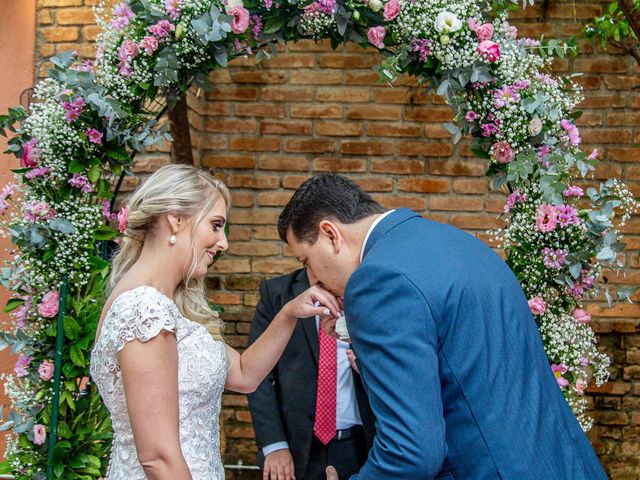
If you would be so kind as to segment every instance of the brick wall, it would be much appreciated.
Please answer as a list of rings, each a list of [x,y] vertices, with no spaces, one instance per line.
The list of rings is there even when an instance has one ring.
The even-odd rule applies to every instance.
[[[210,284],[215,290],[214,300],[224,306],[229,344],[239,348],[245,347],[260,279],[295,270],[299,265],[278,239],[274,224],[280,211],[298,185],[315,172],[332,171],[349,175],[388,208],[408,206],[434,219],[463,228],[487,240],[486,230],[501,225],[497,217],[505,200],[502,194],[489,192],[484,176],[485,164],[471,155],[465,142],[455,148],[441,122],[451,119],[451,112],[441,99],[418,88],[410,78],[394,86],[380,85],[371,67],[379,60],[377,53],[351,45],[333,53],[326,45],[302,40],[266,64],[257,65],[252,59],[236,59],[231,68],[212,73],[215,88],[211,93],[190,92],[192,135],[197,159],[204,165],[215,169],[232,189],[234,204],[231,214],[231,243],[228,253],[213,267]],[[595,180],[615,177],[624,179],[636,194],[640,194],[640,150],[635,146],[639,140],[640,96],[634,89],[640,82],[637,66],[629,56],[581,42],[582,56],[556,62],[556,71],[584,73],[578,80],[585,88],[584,114],[579,123],[585,148],[598,147],[604,160],[595,175]],[[589,437],[612,479],[640,480],[640,306],[624,304],[607,311],[600,302],[589,307],[597,318],[592,322],[604,349],[613,357],[612,381],[602,388],[591,392],[596,424]],[[71,48],[90,55],[96,32],[88,9],[93,0],[39,0],[37,48],[39,67],[46,56]],[[539,5],[513,14],[522,35],[560,37],[578,33],[586,21],[601,12],[605,4],[597,1],[552,2],[544,13]],[[223,400],[227,443],[225,462],[253,463],[256,455],[245,396],[227,393]],[[625,278],[611,278],[612,282],[639,283],[640,220],[636,216],[626,227],[628,250],[625,260],[632,267]],[[167,161],[166,146],[138,156],[137,170],[141,177]],[[135,187],[140,178],[128,179],[124,189]]]

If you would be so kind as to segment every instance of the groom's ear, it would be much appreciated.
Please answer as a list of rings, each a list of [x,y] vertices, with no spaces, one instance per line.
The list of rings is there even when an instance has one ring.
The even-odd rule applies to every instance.
[[[336,251],[339,252],[341,248],[342,244],[342,236],[340,231],[337,227],[337,225],[329,220],[322,220],[319,225],[320,232],[330,241]]]

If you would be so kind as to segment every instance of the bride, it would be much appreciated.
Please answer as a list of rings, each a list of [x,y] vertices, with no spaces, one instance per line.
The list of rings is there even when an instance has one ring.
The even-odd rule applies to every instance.
[[[91,359],[91,374],[111,415],[114,436],[107,480],[223,480],[224,476],[219,450],[219,416],[223,389],[246,393],[252,392],[274,366],[290,338],[297,319],[318,315],[336,315],[339,307],[334,296],[315,286],[285,305],[259,340],[241,354],[224,344],[218,318],[208,305],[204,292],[204,278],[216,254],[228,247],[224,229],[230,204],[230,193],[224,184],[204,171],[186,165],[168,165],[160,169],[135,191],[128,203],[128,218],[121,218],[121,229],[124,233],[123,246],[113,260],[110,295],[104,306]],[[217,333],[212,337],[200,323],[217,321]]]

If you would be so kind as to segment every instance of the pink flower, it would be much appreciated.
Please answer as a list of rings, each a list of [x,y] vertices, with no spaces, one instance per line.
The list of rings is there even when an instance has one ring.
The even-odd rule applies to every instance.
[[[580,299],[584,294],[584,289],[583,285],[579,282],[575,281],[573,285],[567,289],[568,294],[577,299]]]
[[[155,35],[159,38],[163,38],[169,34],[169,32],[173,32],[176,26],[167,20],[160,20],[154,25],[148,27],[149,32]]]
[[[81,96],[70,102],[63,102],[63,106],[65,110],[65,116],[68,123],[76,121],[82,113],[85,105],[85,101]]]
[[[2,189],[0,192],[0,197],[5,198],[10,197],[16,194],[16,185],[14,184],[6,184]]]
[[[39,314],[46,318],[52,318],[56,316],[58,312],[59,304],[59,294],[57,290],[53,290],[48,292],[43,296],[38,308]]]
[[[505,214],[511,211],[514,207],[517,202],[522,202],[526,201],[526,195],[522,194],[519,190],[516,190],[510,194],[507,198],[506,203],[504,207],[504,212]]]
[[[96,144],[101,144],[103,135],[101,132],[93,128],[91,128],[86,130],[87,135],[90,142]]]
[[[45,359],[38,368],[38,373],[40,377],[43,381],[49,381],[53,378],[54,370],[54,364]]]
[[[465,118],[468,122],[472,122],[478,118],[478,115],[473,111],[468,111],[465,116]]]
[[[136,43],[129,39],[124,40],[119,48],[119,57],[122,62],[124,62],[134,58],[139,54],[139,49]]]
[[[544,265],[548,268],[557,269],[561,268],[566,262],[566,258],[567,252],[562,249],[555,249],[548,247],[542,248],[543,261]]]
[[[568,205],[561,205],[557,207],[557,220],[559,225],[564,228],[570,225],[576,225],[580,224],[580,219],[579,219],[577,210],[573,207]]]
[[[158,39],[154,36],[146,36],[139,42],[139,48],[145,51],[146,55],[151,55],[157,50],[158,46]]]
[[[384,26],[378,26],[372,27],[368,30],[367,36],[370,43],[376,47],[380,49],[385,48],[384,39],[386,35],[386,30]]]
[[[180,16],[181,10],[180,0],[165,0],[165,8],[167,12],[169,17],[173,20],[177,19]]]
[[[529,307],[531,311],[534,315],[539,315],[545,312],[547,307],[545,302],[542,297],[533,297],[528,301]]]
[[[537,229],[543,232],[549,232],[555,229],[557,224],[557,209],[555,206],[547,204],[543,204],[538,207],[538,215],[536,219],[536,225]]]
[[[228,14],[234,17],[231,22],[231,28],[233,33],[238,34],[244,33],[247,29],[249,25],[250,15],[248,10],[242,6],[236,6],[226,11]]]
[[[40,424],[36,424],[33,428],[33,436],[34,434],[33,443],[36,445],[42,445],[45,443],[46,437],[46,429],[44,425]]]
[[[498,134],[500,130],[499,129],[495,124],[490,123],[486,123],[481,125],[482,132],[482,136],[485,137],[490,137]]]
[[[110,203],[108,200],[104,200],[102,204],[103,208],[102,212],[105,219],[109,221],[114,220],[117,216],[116,214],[111,212],[110,209]]]
[[[390,21],[397,17],[401,9],[399,0],[389,0],[384,7],[384,21]]]
[[[517,35],[517,27],[511,25],[507,22],[503,22],[502,26],[505,31],[505,37],[508,39],[516,39]]]
[[[32,223],[39,221],[45,221],[56,216],[56,211],[45,202],[41,201],[39,202],[29,202],[24,205],[24,216],[26,220]]]
[[[568,371],[567,367],[561,363],[559,364],[552,364],[551,367],[554,375],[558,384],[561,388],[565,388],[569,385],[569,381],[565,379],[562,375]]]
[[[251,21],[253,25],[252,30],[253,36],[255,40],[258,40],[263,29],[263,23],[261,17],[258,15],[252,15],[251,17]]]
[[[318,7],[318,11],[328,14],[332,14],[335,12],[336,6],[336,1],[334,0],[318,0],[314,3],[316,3]]]
[[[501,141],[492,144],[492,153],[497,162],[501,164],[506,164],[512,162],[515,158],[515,153],[512,148],[508,143]]]
[[[18,377],[23,377],[29,374],[27,368],[28,368],[32,359],[25,354],[20,353],[14,367],[14,371]]]
[[[588,312],[583,309],[579,308],[576,308],[573,313],[573,316],[576,322],[576,323],[583,324],[589,323],[591,320],[591,316]]]
[[[580,365],[584,367],[588,366],[590,364],[590,360],[586,357],[580,357],[579,362]]]
[[[565,197],[580,197],[584,195],[584,192],[582,188],[577,186],[570,186],[562,192]]]
[[[81,189],[86,185],[90,182],[89,181],[87,177],[83,175],[75,173],[71,176],[73,177],[68,180],[68,184],[75,188]]]
[[[584,380],[580,379],[579,378],[576,382],[575,387],[578,394],[579,395],[583,395],[587,386],[587,384]]]
[[[479,26],[481,25],[479,21],[473,18],[469,18],[467,21],[468,26],[470,30],[475,31],[476,31]]]
[[[114,6],[111,13],[115,16],[111,23],[112,27],[117,31],[121,30],[128,25],[131,19],[135,17],[135,15],[126,2],[121,2]]]
[[[127,227],[128,211],[129,208],[127,204],[118,212],[117,216],[118,222],[118,228],[120,233],[125,233]]]
[[[42,177],[46,176],[49,172],[49,168],[45,167],[36,167],[38,168],[34,168],[26,173],[25,176],[27,179],[32,180],[38,177]]]
[[[496,90],[493,95],[493,103],[496,108],[501,108],[509,104],[518,102],[520,98],[518,94],[515,89],[510,86],[506,86]]]
[[[23,167],[33,168],[37,165],[37,161],[41,153],[40,149],[37,148],[37,138],[33,138],[24,144],[23,149],[23,154],[21,158],[21,162]]]
[[[420,53],[420,59],[422,62],[426,62],[427,58],[430,54],[433,43],[430,39],[424,39],[414,38],[412,42],[412,50]]]
[[[595,148],[587,158],[589,159],[587,160],[593,160],[597,159],[599,152],[597,148]]]
[[[576,146],[580,144],[581,140],[578,129],[575,125],[568,120],[564,118],[561,122],[561,127],[565,130],[566,134],[563,138],[563,140],[568,141],[571,145]]]
[[[485,40],[480,42],[477,48],[477,53],[482,57],[491,63],[497,62],[500,58],[500,49],[498,44],[489,40]]]
[[[479,42],[483,42],[492,38],[494,31],[493,25],[489,23],[485,23],[477,27],[475,30]]]

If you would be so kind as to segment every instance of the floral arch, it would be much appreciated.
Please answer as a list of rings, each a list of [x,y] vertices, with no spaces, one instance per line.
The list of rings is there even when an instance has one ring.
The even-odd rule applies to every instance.
[[[71,52],[54,57],[49,77],[37,84],[30,110],[18,107],[0,117],[0,130],[12,134],[8,149],[22,161],[14,182],[0,191],[2,226],[17,246],[15,257],[1,270],[0,281],[15,294],[4,309],[14,317],[16,328],[0,333],[0,346],[19,354],[14,373],[4,378],[13,407],[1,428],[13,430],[2,473],[13,473],[17,479],[93,479],[105,474],[111,436],[108,415],[93,384],[84,382],[109,267],[98,243],[118,235],[108,224],[118,216],[112,212],[115,180],[132,165],[135,152],[170,136],[159,126],[151,104],[163,97],[171,108],[192,84],[207,89],[209,72],[244,54],[268,58],[277,44],[304,38],[329,38],[333,47],[349,42],[376,46],[384,55],[377,69],[382,80],[390,83],[403,74],[411,74],[446,97],[456,121],[446,125],[456,143],[464,134],[473,138],[472,152],[486,160],[493,187],[508,194],[504,208],[505,228],[493,232],[527,295],[559,387],[585,430],[591,427],[584,391],[591,381],[601,385],[608,377],[609,358],[599,352],[583,301],[602,293],[610,302],[630,297],[631,288],[610,291],[602,271],[621,267],[616,256],[624,248],[618,230],[638,206],[626,187],[615,179],[590,187],[590,174],[597,165],[597,152],[581,152],[576,109],[583,95],[569,77],[555,78],[547,73],[554,56],[562,57],[575,51],[571,44],[518,37],[516,28],[508,24],[507,3],[484,4],[470,0],[126,0],[109,7],[103,2],[95,8],[101,32],[96,60],[81,61]]]

